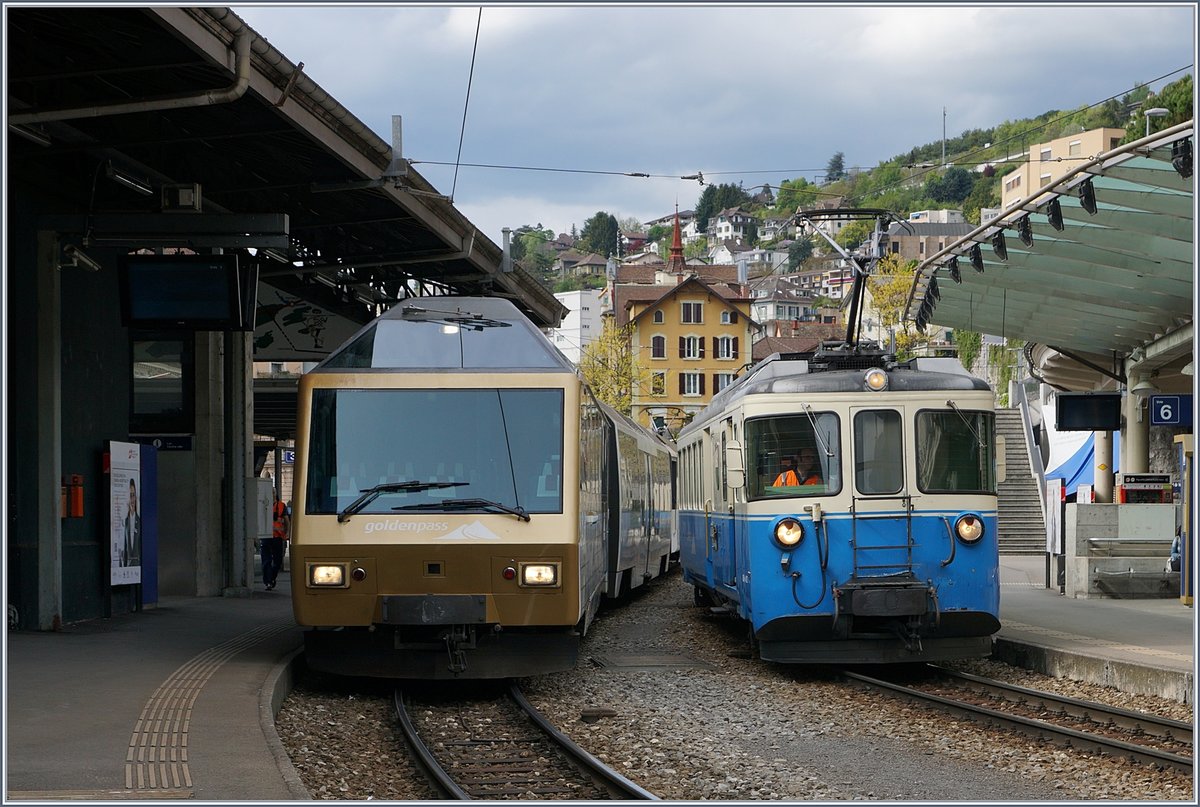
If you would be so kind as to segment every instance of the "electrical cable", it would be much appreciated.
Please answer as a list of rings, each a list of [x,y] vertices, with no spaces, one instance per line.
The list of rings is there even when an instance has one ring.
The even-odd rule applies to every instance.
[[[450,197],[452,203],[457,181],[458,169],[461,159],[463,143],[465,136],[465,129],[474,69],[481,23],[482,11],[482,5],[478,11],[477,24],[465,100],[464,109],[454,175]]]

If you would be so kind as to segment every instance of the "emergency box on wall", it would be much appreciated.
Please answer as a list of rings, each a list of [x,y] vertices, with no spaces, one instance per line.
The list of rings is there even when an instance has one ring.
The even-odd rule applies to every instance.
[[[61,486],[61,513],[63,518],[82,518],[84,514],[83,476],[79,474],[72,474],[63,478]]]
[[[1159,474],[1130,473],[1116,475],[1115,483],[1115,498],[1117,503],[1148,504],[1169,504],[1173,502],[1172,487],[1169,474]]]

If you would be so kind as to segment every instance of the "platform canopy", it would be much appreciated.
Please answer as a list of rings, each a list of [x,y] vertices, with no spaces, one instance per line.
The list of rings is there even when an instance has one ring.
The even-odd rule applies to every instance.
[[[8,148],[6,169],[58,198],[63,215],[75,215],[91,249],[159,247],[254,251],[262,282],[279,292],[264,303],[282,308],[306,301],[331,335],[337,318],[347,321],[336,333],[352,333],[383,308],[407,297],[442,294],[500,296],[509,299],[538,326],[556,326],[566,310],[538,280],[518,267],[506,266],[500,249],[392,148],[398,142],[396,118],[386,141],[351,113],[228,8],[45,5],[6,9]],[[338,343],[330,337],[323,344],[325,354]],[[312,359],[313,345],[297,359]]]
[[[939,251],[918,266],[905,313],[921,330],[932,324],[1031,342],[1046,381],[1064,389],[1090,389],[1111,383],[1125,357],[1149,354],[1161,375],[1161,389],[1192,384],[1180,371],[1191,360],[1195,260],[1192,162],[1193,122],[1188,121],[1095,157],[1005,209],[993,219]]]

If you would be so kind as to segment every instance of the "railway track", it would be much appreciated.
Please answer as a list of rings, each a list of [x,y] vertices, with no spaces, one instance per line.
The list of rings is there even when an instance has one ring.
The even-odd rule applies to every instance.
[[[923,671],[936,677],[913,681],[886,680],[848,671],[842,673],[851,680],[982,722],[999,725],[1062,745],[1100,754],[1126,757],[1133,761],[1191,774],[1193,770],[1192,724],[1044,692],[939,667],[928,665]]]
[[[653,795],[611,769],[572,742],[531,706],[514,682],[502,693],[468,699],[458,696],[442,699],[426,696],[412,696],[397,689],[394,696],[396,714],[404,734],[417,759],[443,798],[459,799],[613,800],[658,800]]]

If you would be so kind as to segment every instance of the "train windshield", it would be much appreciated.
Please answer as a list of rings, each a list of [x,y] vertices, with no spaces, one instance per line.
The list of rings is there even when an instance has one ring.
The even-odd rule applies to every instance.
[[[440,502],[451,501],[444,509],[455,509],[454,500],[485,500],[535,513],[562,513],[562,466],[564,394],[562,389],[318,389],[313,392],[305,513],[312,515],[338,514],[375,485],[406,482],[453,483],[432,488],[384,491],[359,511],[364,514],[389,514],[436,510]]]
[[[834,494],[841,489],[841,468],[838,417],[831,413],[812,412],[804,414],[757,418],[745,423],[748,465],[748,493],[750,499]]]
[[[918,412],[916,423],[917,476],[920,490],[930,493],[994,493],[996,489],[994,453],[994,415],[989,412],[955,410]]]

